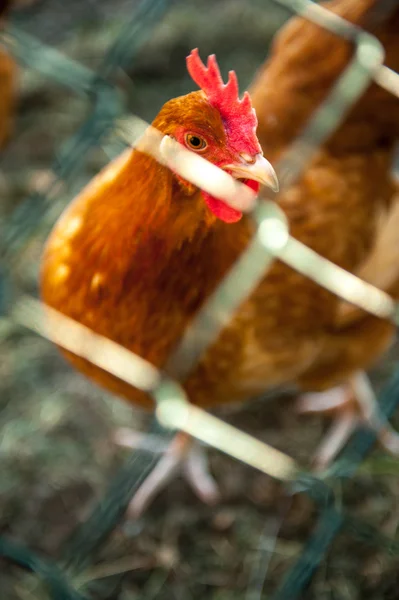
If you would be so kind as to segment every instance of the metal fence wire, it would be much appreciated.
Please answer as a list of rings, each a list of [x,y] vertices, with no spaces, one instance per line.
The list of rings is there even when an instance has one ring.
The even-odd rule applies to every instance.
[[[387,537],[349,513],[335,501],[332,481],[352,476],[375,440],[375,433],[366,429],[357,431],[328,473],[317,476],[303,470],[295,460],[191,404],[178,381],[189,371],[265,273],[274,259],[278,258],[344,299],[376,315],[399,324],[399,306],[391,297],[319,256],[291,236],[283,212],[266,197],[256,200],[248,189],[203,159],[171,142],[168,159],[180,174],[217,196],[222,186],[224,196],[233,206],[238,193],[242,204],[245,197],[257,225],[251,244],[198,314],[168,363],[168,376],[140,358],[55,311],[44,311],[40,303],[32,297],[16,294],[11,305],[3,302],[3,319],[31,329],[135,386],[152,394],[157,406],[152,430],[169,437],[174,430],[182,430],[247,464],[286,483],[291,493],[308,494],[319,508],[318,521],[299,558],[280,583],[273,600],[292,600],[301,594],[339,531],[345,528],[358,539],[380,547],[390,554],[399,555],[399,542]],[[122,94],[109,80],[117,69],[132,63],[140,46],[171,4],[171,0],[141,0],[131,19],[118,34],[96,72],[90,71],[10,23],[1,34],[0,40],[20,63],[89,99],[92,109],[89,117],[75,135],[62,146],[53,165],[51,182],[45,191],[32,193],[8,218],[1,232],[1,299],[8,299],[13,260],[40,225],[44,214],[55,206],[61,188],[70,182],[84,163],[90,149],[102,145],[111,157],[127,146],[136,146],[162,160],[159,148],[162,136],[137,117],[125,114]],[[298,179],[316,150],[337,127],[348,110],[372,81],[399,97],[399,76],[383,65],[384,52],[376,38],[307,0],[273,0],[278,4],[352,42],[355,49],[352,59],[321,106],[315,111],[300,137],[295,140],[277,166],[281,187],[285,189]],[[156,460],[151,455],[137,451],[129,458],[87,520],[77,528],[66,544],[57,563],[15,543],[6,536],[0,537],[0,554],[31,571],[46,584],[52,599],[76,600],[85,598],[84,588],[78,590],[74,583],[123,516],[133,494]],[[380,394],[378,419],[387,420],[399,403],[399,372],[399,368]]]

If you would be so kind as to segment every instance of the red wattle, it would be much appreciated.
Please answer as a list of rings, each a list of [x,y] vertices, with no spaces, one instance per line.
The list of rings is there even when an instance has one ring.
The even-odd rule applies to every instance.
[[[224,202],[212,196],[205,192],[203,192],[203,196],[207,205],[213,214],[218,218],[223,221],[227,223],[233,223],[239,221],[242,217],[242,212],[235,209],[230,206]],[[251,188],[256,193],[259,191],[260,185],[259,183],[253,180],[246,180],[244,184]]]
[[[232,223],[236,222],[240,220],[243,213],[231,207],[224,202],[214,197],[207,194],[203,194],[207,205],[213,214],[221,220],[227,223]]]

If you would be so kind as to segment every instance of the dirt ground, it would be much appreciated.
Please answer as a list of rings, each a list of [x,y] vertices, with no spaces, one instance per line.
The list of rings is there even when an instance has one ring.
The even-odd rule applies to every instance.
[[[289,500],[285,488],[255,470],[211,450],[211,466],[223,493],[223,501],[215,508],[203,506],[180,479],[171,484],[139,522],[124,520],[98,552],[96,564],[82,575],[77,586],[91,582],[87,592],[90,598],[161,600],[253,600],[269,598],[299,554],[315,523],[315,507],[304,494]],[[16,328],[0,320],[0,531],[48,556],[57,558],[64,540],[87,514],[129,452],[115,446],[112,436],[119,425],[146,430],[147,417],[91,384],[67,365],[50,343],[23,329]],[[193,47],[199,47],[203,56],[215,52],[224,74],[234,67],[243,90],[267,54],[272,35],[289,15],[270,2],[229,0],[177,1],[143,46],[133,64],[116,78],[126,94],[127,109],[150,121],[167,99],[192,90],[183,59]],[[15,133],[0,159],[1,218],[5,220],[35,185],[45,179],[61,145],[91,114],[88,102],[33,70],[21,68],[19,75],[19,99]],[[14,21],[37,38],[95,70],[136,4],[136,0],[41,0],[15,11]],[[398,562],[373,547],[367,547],[344,533],[337,538],[302,598],[308,600],[338,599],[343,600],[394,600],[399,597]],[[222,416],[231,423],[281,449],[306,464],[328,424],[317,417],[297,417],[291,397],[266,402],[256,401],[245,409],[228,411]],[[337,497],[351,512],[393,537],[399,521],[399,463],[376,448],[351,480],[336,486]],[[36,294],[38,264],[43,242],[55,218],[53,210],[13,267],[16,288]],[[24,571],[4,560],[0,564],[0,600],[46,598],[46,594]],[[95,151],[88,155],[61,204],[105,163],[104,153]],[[397,351],[393,351],[372,374],[378,388],[394,369]]]

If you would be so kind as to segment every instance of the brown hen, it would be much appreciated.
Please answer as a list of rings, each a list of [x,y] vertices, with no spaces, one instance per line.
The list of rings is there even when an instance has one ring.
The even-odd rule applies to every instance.
[[[11,132],[13,118],[15,98],[15,81],[16,65],[5,49],[0,45],[0,148],[4,146]],[[9,3],[4,1],[0,3],[0,29],[3,25],[4,15]]]
[[[181,179],[139,151],[128,151],[99,175],[75,200],[58,222],[47,244],[42,266],[42,296],[46,303],[146,358],[162,368],[188,324],[248,243],[253,230],[251,219],[240,215]],[[336,433],[318,453],[321,464],[329,461],[357,420],[353,397],[364,390],[363,370],[368,368],[392,342],[395,328],[389,323],[344,306],[338,298],[277,260],[259,285],[184,382],[190,401],[206,408],[229,402],[249,399],[279,385],[296,384],[300,390],[313,392],[302,399],[305,410],[343,407]],[[343,268],[356,273],[361,267],[373,282],[373,264],[377,235],[382,221],[393,209],[394,184],[390,173],[399,124],[399,101],[373,84],[333,137],[319,150],[300,181],[276,199],[287,215],[292,235]],[[270,58],[252,86],[251,94],[259,119],[258,135],[266,156],[276,162],[297,135],[349,61],[352,50],[348,43],[297,17],[278,36]],[[188,146],[188,134],[206,142],[204,157],[235,175],[230,163],[249,169],[259,158],[256,140],[247,147],[249,129],[234,137],[223,115],[222,104],[218,115],[209,95],[198,92],[165,104],[153,126]],[[217,489],[206,474],[198,477],[198,458],[185,436],[179,435],[168,454],[135,499],[134,510],[139,513],[169,473],[184,457],[191,483],[205,500],[214,501]],[[94,380],[132,402],[151,408],[151,398],[76,356],[68,355],[73,364]],[[387,65],[399,68],[398,9],[374,31],[387,49]],[[331,10],[358,24],[368,26],[375,0],[343,0],[327,4]],[[394,266],[383,287],[397,293],[398,274]],[[262,182],[273,186],[271,171],[264,168]],[[397,239],[393,233],[393,245],[382,251],[398,253]],[[392,445],[397,439],[391,434],[384,442]]]
[[[352,109],[342,125],[317,153],[300,181],[278,199],[288,217],[292,234],[327,258],[397,297],[399,292],[399,211],[392,171],[394,153],[399,134],[399,99],[377,85],[372,85]],[[301,130],[309,117],[325,96],[353,53],[353,47],[332,34],[298,17],[292,20],[278,37],[269,60],[259,74],[251,89],[252,98],[259,118],[258,134],[264,150],[273,161],[279,158]],[[321,347],[315,360],[296,380],[303,390],[326,390],[333,387],[330,393],[303,397],[303,410],[340,409],[346,404],[346,410],[341,411],[335,443],[324,445],[317,457],[323,465],[335,454],[340,444],[354,428],[358,419],[352,401],[356,396],[370,394],[359,371],[369,368],[393,341],[395,330],[393,325],[334,300],[332,305],[323,305],[327,321],[323,327]],[[323,5],[336,14],[371,31],[383,44],[386,54],[385,64],[394,70],[399,71],[399,11],[396,4],[371,0],[339,0]],[[396,446],[396,438],[387,436],[385,442]],[[309,323],[313,316],[309,312],[306,317]]]

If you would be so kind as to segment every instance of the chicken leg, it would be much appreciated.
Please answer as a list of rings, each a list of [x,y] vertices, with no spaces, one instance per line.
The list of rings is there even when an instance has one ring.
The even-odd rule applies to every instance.
[[[380,417],[375,396],[369,381],[364,372],[358,372],[349,378],[347,383],[321,392],[307,393],[300,396],[297,407],[300,413],[336,413],[337,415],[331,429],[321,443],[315,454],[314,461],[316,469],[322,469],[328,466],[343,447],[358,425],[363,422],[367,424],[378,433],[378,440],[387,451],[395,455],[399,455],[399,435]]]
[[[204,502],[211,505],[219,501],[220,495],[217,484],[208,470],[207,457],[201,445],[189,435],[183,432],[177,433],[167,448],[158,440],[136,435],[132,432],[122,429],[117,431],[115,438],[117,444],[134,448],[140,447],[156,453],[162,453],[162,457],[134,495],[127,511],[129,516],[137,519],[141,516],[153,499],[175,476],[181,474],[185,478],[196,495]]]

